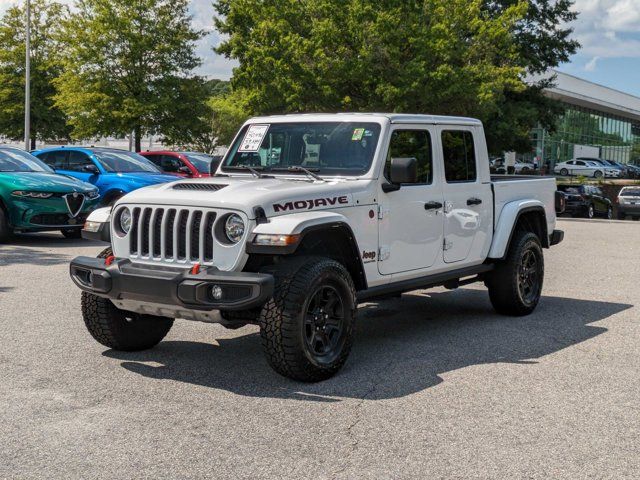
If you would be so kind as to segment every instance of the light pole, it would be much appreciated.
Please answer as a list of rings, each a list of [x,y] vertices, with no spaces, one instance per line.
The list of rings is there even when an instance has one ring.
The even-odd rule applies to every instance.
[[[31,19],[30,10],[30,0],[26,0],[26,41],[25,48],[26,46],[25,63],[25,118],[24,116],[25,124],[25,150],[30,150],[30,82],[30,35],[31,26],[30,17]]]

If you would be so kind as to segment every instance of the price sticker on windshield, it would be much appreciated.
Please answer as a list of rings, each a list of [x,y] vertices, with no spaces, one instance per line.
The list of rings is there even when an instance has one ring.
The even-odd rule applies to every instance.
[[[268,130],[271,125],[250,125],[240,145],[239,152],[257,152],[259,149]]]

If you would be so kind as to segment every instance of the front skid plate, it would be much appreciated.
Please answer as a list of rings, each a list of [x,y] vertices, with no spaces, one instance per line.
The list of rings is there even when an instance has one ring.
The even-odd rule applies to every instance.
[[[192,310],[177,306],[155,303],[127,300],[111,299],[112,303],[119,309],[142,314],[197,321],[207,323],[227,323],[222,317],[219,310],[205,311]]]

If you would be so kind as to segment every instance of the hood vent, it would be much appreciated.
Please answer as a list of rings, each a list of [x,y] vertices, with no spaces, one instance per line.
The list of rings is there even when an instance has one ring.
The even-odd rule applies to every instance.
[[[209,191],[217,191],[227,186],[228,185],[222,184],[198,183],[178,183],[173,186],[173,190],[186,190]]]

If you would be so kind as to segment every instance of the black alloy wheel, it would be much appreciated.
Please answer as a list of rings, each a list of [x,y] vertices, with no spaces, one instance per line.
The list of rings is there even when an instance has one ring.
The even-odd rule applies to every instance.
[[[528,249],[523,252],[518,269],[518,291],[523,302],[529,305],[534,304],[539,299],[541,288],[541,263],[537,257],[536,250],[532,249]]]
[[[317,363],[331,363],[341,352],[344,339],[344,329],[345,307],[340,295],[334,286],[325,284],[317,288],[311,297],[308,303],[304,320],[304,335],[307,352]]]

